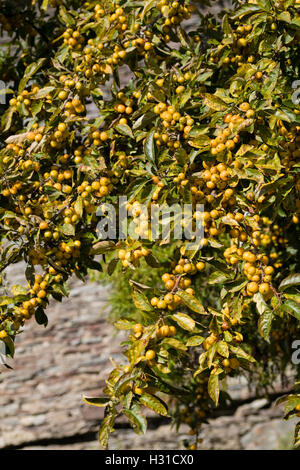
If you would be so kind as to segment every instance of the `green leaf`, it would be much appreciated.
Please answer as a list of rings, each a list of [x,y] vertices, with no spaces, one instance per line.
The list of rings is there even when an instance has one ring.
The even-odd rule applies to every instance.
[[[42,10],[46,11],[48,7],[49,0],[43,0],[41,7]]]
[[[62,232],[66,235],[73,236],[75,235],[75,227],[71,224],[65,224],[60,228],[62,228]]]
[[[252,4],[248,3],[246,4],[241,6],[235,13],[231,15],[231,18],[235,20],[236,19],[242,18],[244,16],[251,13],[261,11],[261,7],[255,4]]]
[[[125,390],[130,383],[137,378],[139,372],[135,371],[137,372],[135,372],[129,376],[126,374],[127,375],[122,375],[118,381],[116,383],[114,389],[115,395],[118,396],[122,395]]]
[[[144,149],[145,155],[148,161],[150,161],[155,167],[156,163],[156,151],[154,138],[155,130],[152,130],[148,135],[146,139]]]
[[[82,217],[83,211],[83,201],[81,196],[78,196],[74,205],[74,209],[77,215],[80,215],[78,216]]]
[[[125,319],[120,319],[114,323],[114,326],[118,329],[123,329],[128,330],[132,329],[136,322]]]
[[[229,347],[230,351],[238,357],[242,358],[249,361],[250,362],[256,362],[256,360],[250,355],[245,352],[242,348],[229,345]]]
[[[14,297],[15,296],[22,295],[26,295],[27,291],[26,287],[18,285],[13,285],[11,289],[11,291]]]
[[[257,309],[260,314],[260,319],[259,317],[258,325],[259,331],[262,337],[268,342],[269,342],[269,337],[274,314],[272,310],[265,301],[262,295],[263,294],[258,293],[254,295],[253,299],[256,303]]]
[[[141,433],[145,434],[147,429],[147,421],[145,417],[141,414],[141,409],[139,405],[135,404],[130,408],[132,409],[123,409],[123,413],[125,414],[134,430],[137,434]]]
[[[141,20],[143,23],[145,15],[155,6],[156,2],[156,0],[148,0],[145,5],[141,14]]]
[[[287,11],[283,11],[285,12],[280,13],[277,18],[282,21],[289,23],[291,23],[291,16],[289,12]]]
[[[217,352],[217,343],[213,343],[209,348],[207,352],[207,364],[210,369],[212,366],[213,361],[215,356]]]
[[[187,349],[186,345],[182,342],[174,338],[165,338],[162,343],[164,345],[170,346],[172,348],[177,349],[182,351],[186,351]]]
[[[89,405],[95,406],[98,407],[104,407],[110,402],[110,398],[108,397],[89,397],[84,395],[83,397],[82,395],[82,400]]]
[[[178,291],[177,294],[183,301],[185,305],[186,305],[193,311],[200,314],[204,315],[208,315],[200,301],[190,294],[184,291]]]
[[[210,374],[209,380],[208,383],[208,391],[209,395],[216,405],[218,405],[220,391],[219,382],[219,378],[217,374]]]
[[[134,289],[132,293],[133,302],[137,309],[144,311],[152,311],[153,309],[148,300],[146,296],[138,291]]]
[[[229,356],[229,351],[227,343],[225,341],[221,341],[217,343],[217,352],[222,356],[226,358],[230,357]]]
[[[201,345],[204,341],[205,338],[204,338],[200,336],[192,336],[187,340],[186,345],[188,347],[193,347]]]
[[[154,268],[158,268],[162,265],[160,263],[152,253],[150,252],[145,258],[145,260],[149,266]]]
[[[300,273],[294,273],[296,274],[292,274],[287,277],[281,282],[279,286],[279,290],[282,291],[290,287],[300,285]]]
[[[23,75],[23,77],[20,81],[18,89],[18,93],[20,94],[24,89],[29,79],[39,70],[46,60],[45,58],[41,58],[36,62],[34,62],[27,66]]]
[[[0,306],[8,305],[13,303],[13,298],[8,296],[0,296]]]
[[[13,339],[9,336],[4,337],[6,338],[2,338],[2,340],[5,344],[7,349],[6,351],[6,355],[12,357],[13,359],[15,351],[15,347]]]
[[[9,130],[11,126],[14,113],[14,109],[13,107],[9,107],[2,116],[1,119],[1,126],[4,127],[3,131],[5,132]]]
[[[36,99],[40,99],[45,97],[50,93],[55,90],[55,87],[53,86],[48,86],[41,89],[34,94],[32,98]]]
[[[163,416],[168,416],[168,412],[167,405],[161,400],[157,397],[149,394],[144,394],[139,397],[139,400],[142,404],[158,414],[162,415]]]
[[[108,441],[110,433],[113,431],[113,427],[115,419],[116,412],[115,409],[106,415],[100,428],[99,433],[99,439],[100,443],[103,448],[103,449],[107,449]]]
[[[129,137],[134,138],[131,128],[126,124],[117,124],[115,127],[116,130],[121,134]]]
[[[64,23],[68,26],[71,26],[75,24],[75,19],[69,14],[67,12],[66,8],[63,6],[61,6],[59,10],[59,14]]]
[[[127,356],[131,365],[136,364],[140,359],[144,352],[149,340],[144,339],[140,339],[140,340],[135,341],[131,347],[127,352]]]
[[[276,404],[279,404],[283,402],[286,402],[285,407],[285,414],[287,415],[297,407],[300,403],[300,396],[294,395],[289,395],[281,398],[283,399],[276,402]]]
[[[228,277],[225,273],[218,271],[214,271],[216,272],[212,272],[208,279],[208,283],[211,284],[223,283],[226,281],[228,281]]]
[[[48,318],[44,311],[44,309],[40,306],[36,309],[35,314],[35,318],[36,322],[40,325],[44,325],[46,327],[48,324]]]
[[[281,307],[284,310],[288,313],[291,314],[300,321],[300,304],[291,299],[289,299],[283,303]]]
[[[203,100],[206,106],[217,111],[225,111],[228,107],[227,103],[226,103],[220,98],[215,95],[209,93],[205,93],[203,96]]]
[[[104,240],[102,241],[96,242],[91,249],[90,252],[91,255],[97,255],[106,253],[114,249],[115,247],[115,243],[112,241],[108,240]]]
[[[269,342],[269,336],[271,331],[271,327],[273,318],[273,312],[270,308],[261,315],[258,321],[258,325],[259,331],[261,335],[265,340]]]
[[[171,316],[172,319],[182,328],[188,331],[192,331],[195,327],[195,322],[189,315],[182,313],[179,312]]]
[[[115,270],[120,260],[117,258],[113,258],[115,259],[112,259],[109,263],[107,267],[107,272],[109,276],[111,276]]]

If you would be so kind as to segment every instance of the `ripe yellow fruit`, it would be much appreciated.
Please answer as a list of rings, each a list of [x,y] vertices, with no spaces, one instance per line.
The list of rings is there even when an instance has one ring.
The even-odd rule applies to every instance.
[[[248,251],[244,252],[243,256],[243,260],[248,262],[251,263],[255,263],[256,259],[256,255]]]
[[[48,223],[46,221],[42,221],[39,225],[40,230],[46,230],[48,227]]]
[[[154,350],[148,350],[145,355],[146,359],[149,361],[153,360],[156,356],[156,354]]]
[[[63,132],[65,132],[67,128],[66,124],[64,123],[59,123],[57,127],[58,131]]]
[[[254,293],[258,292],[259,288],[257,282],[250,282],[249,284],[248,282],[247,289],[250,293]]]
[[[47,295],[46,291],[42,289],[43,290],[38,291],[37,296],[38,298],[42,299],[46,297]]]
[[[264,273],[267,275],[272,275],[274,272],[274,268],[271,266],[266,266],[264,269]]]
[[[245,112],[249,110],[250,108],[250,104],[248,102],[244,102],[240,104],[240,109]]]
[[[198,271],[203,271],[205,268],[205,263],[201,261],[199,261],[198,263],[197,261],[196,267]]]
[[[142,332],[143,328],[144,327],[140,324],[135,324],[133,328],[133,330],[135,333],[139,333]]]
[[[157,306],[159,299],[157,297],[153,297],[150,302],[153,307]]]
[[[159,331],[159,335],[162,337],[168,336],[170,332],[170,329],[168,325],[162,325],[164,326],[160,327]]]
[[[260,284],[259,288],[259,292],[263,295],[265,295],[269,293],[270,292],[270,288],[269,284],[265,283],[261,283],[263,284]]]
[[[120,251],[119,249],[118,255],[119,259],[124,260],[126,258],[126,254],[127,254],[126,250],[122,249]]]
[[[165,309],[167,308],[167,304],[165,300],[158,300],[157,304],[157,308],[161,309]]]

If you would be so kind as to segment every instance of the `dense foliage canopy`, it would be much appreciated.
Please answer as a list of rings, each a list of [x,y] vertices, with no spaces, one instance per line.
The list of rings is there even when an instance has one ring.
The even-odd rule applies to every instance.
[[[201,425],[218,406],[227,406],[231,401],[226,389],[226,378],[244,375],[261,390],[269,390],[279,376],[289,373],[299,381],[299,361],[292,361],[293,341],[299,338],[300,305],[299,242],[300,183],[299,178],[300,135],[299,78],[300,0],[267,0],[235,1],[232,8],[208,14],[209,1],[169,0],[88,0],[38,0],[19,2],[0,0],[0,19],[3,42],[0,55],[1,100],[0,189],[0,266],[3,273],[0,303],[0,341],[5,343],[8,356],[14,354],[14,338],[31,318],[47,326],[46,308],[51,298],[59,301],[68,294],[67,280],[74,274],[83,280],[98,271],[101,281],[113,283],[111,317],[118,329],[128,330],[128,339],[124,344],[124,364],[115,364],[100,398],[84,397],[87,403],[106,407],[99,442],[106,448],[116,417],[122,412],[137,432],[145,432],[147,424],[143,412],[144,406],[164,416],[171,416],[176,424],[187,423],[191,426],[191,450],[200,443]],[[192,247],[187,237],[155,239],[150,234],[146,211],[164,204],[192,204],[194,221],[203,220],[205,237]],[[114,238],[103,240],[97,227],[110,204],[118,209],[119,196],[127,196],[128,219],[135,225],[134,233],[124,239],[117,228]],[[25,261],[28,286],[5,286],[5,267],[21,260]],[[300,394],[285,396],[287,418],[300,416]],[[300,425],[296,426],[295,441],[300,444]],[[204,214],[197,210],[196,204],[204,204]]]

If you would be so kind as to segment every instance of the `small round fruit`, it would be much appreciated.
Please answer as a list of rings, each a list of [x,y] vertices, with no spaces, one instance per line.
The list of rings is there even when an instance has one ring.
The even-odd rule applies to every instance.
[[[149,361],[153,360],[156,356],[156,354],[154,350],[148,350],[145,355],[146,359]]]

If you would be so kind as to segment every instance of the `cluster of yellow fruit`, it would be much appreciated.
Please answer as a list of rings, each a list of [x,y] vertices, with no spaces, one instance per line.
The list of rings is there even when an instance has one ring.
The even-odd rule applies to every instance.
[[[61,191],[66,194],[70,194],[72,192],[72,188],[71,184],[66,184],[66,181],[72,183],[69,181],[67,181],[72,179],[72,170],[61,170],[57,165],[52,165],[50,171],[48,171],[43,174],[44,180],[44,186],[52,187],[59,191]]]
[[[113,185],[110,178],[102,176],[99,180],[95,180],[90,183],[85,179],[77,188],[78,193],[85,199],[89,199],[91,195],[95,196],[97,198],[101,198],[110,194],[113,189]]]
[[[122,174],[122,173],[126,168],[130,167],[131,162],[131,158],[130,154],[128,157],[125,153],[126,152],[122,152],[118,155],[117,156],[117,161],[114,163],[112,168],[113,174],[116,178],[120,178]]]
[[[82,45],[84,42],[84,37],[79,34],[81,33],[77,30],[73,31],[72,28],[67,28],[67,29],[63,34],[63,42],[69,46],[71,48],[75,50],[80,50],[82,49]]]
[[[203,165],[205,169],[202,173],[200,181],[198,178],[198,183],[204,182],[207,189],[210,190],[217,188],[223,190],[227,187],[229,178],[231,174],[230,169],[226,164],[222,163],[218,163],[217,165],[213,165],[213,163],[205,163],[205,161]],[[232,189],[224,190],[224,199],[230,200],[233,196],[234,192]],[[194,188],[191,192],[197,194],[199,185],[196,192]]]
[[[11,98],[9,102],[10,106],[12,107],[14,111],[17,111],[20,106],[22,105],[26,108],[25,111],[31,110],[30,109],[32,102],[30,98],[30,92],[27,90],[23,90],[21,93],[14,98]]]
[[[224,118],[224,123],[227,124],[227,127],[218,131],[216,138],[210,141],[211,150],[211,154],[215,155],[223,153],[226,149],[230,150],[230,151],[234,149],[236,145],[240,142],[240,138],[238,134],[239,127],[243,124],[245,118],[237,114],[227,114]],[[246,118],[249,119],[253,117],[255,113],[250,107],[249,103],[242,103],[239,108],[246,113]]]
[[[68,101],[65,103],[64,110],[64,115],[68,117],[71,116],[76,116],[76,115],[84,113],[86,110],[85,106],[82,102],[80,98],[74,98],[70,101]]]
[[[151,33],[148,31],[146,31],[145,34],[146,37],[142,38],[143,37],[138,37],[132,40],[129,40],[124,43],[124,48],[129,48],[133,47],[137,49],[138,53],[146,58],[148,58],[148,54],[147,54],[152,48],[153,47],[151,42],[150,41],[151,37]],[[136,32],[139,29],[139,25],[135,23],[135,28]]]
[[[133,218],[132,222],[137,226],[134,229],[135,234],[142,238],[147,239],[149,238],[150,232],[149,233],[150,228],[149,224],[148,215],[141,214],[138,218]]]
[[[17,182],[8,188],[3,189],[1,193],[4,197],[8,197],[11,195],[17,195],[17,194],[22,188],[22,184],[21,182]]]
[[[242,256],[243,260],[245,261],[243,269],[246,276],[251,281],[247,285],[247,295],[253,295],[259,291],[262,295],[268,296],[271,290],[271,284],[272,276],[274,273],[274,269],[272,265],[267,265],[269,258],[265,255],[260,254],[256,255],[249,251],[245,251]]]
[[[156,326],[155,333],[155,335],[158,340],[167,337],[171,337],[175,335],[177,331],[175,326],[173,325],[167,325],[165,321],[162,321],[160,325],[160,321]]]
[[[64,100],[66,99],[69,94],[69,93],[74,87],[77,91],[78,88],[81,89],[82,85],[77,76],[76,75],[70,76],[72,75],[61,74],[58,79],[61,84],[62,84],[64,88],[59,90],[57,95],[59,99]],[[57,83],[54,84],[57,86]]]
[[[165,185],[165,183],[159,179],[160,178],[156,176],[152,176],[152,180],[156,186],[154,191],[151,197],[151,199],[153,202],[153,204],[156,204],[156,202],[159,198],[160,192],[163,188]]]
[[[142,246],[138,247],[140,248],[132,249],[133,250],[120,249],[118,252],[118,257],[121,261],[124,268],[126,268],[130,266],[130,264],[137,265],[139,259],[147,256],[150,254],[150,250]]]
[[[63,214],[64,218],[63,220],[65,224],[76,224],[76,223],[80,218],[79,214],[76,211],[74,207],[69,207],[65,209],[64,208]]]
[[[169,32],[169,27],[178,25],[185,19],[189,19],[192,13],[196,8],[192,5],[184,6],[180,1],[174,0],[159,0],[156,4],[156,8],[161,12],[165,19],[164,21],[163,28],[164,32],[167,33]],[[165,38],[166,42],[168,42],[168,37]],[[167,34],[164,36],[168,36]]]
[[[91,131],[89,135],[89,139],[93,142],[93,145],[98,146],[100,145],[108,139],[108,135],[106,131],[102,131],[97,129],[97,127],[93,126],[91,127]]]
[[[204,270],[206,266],[204,261],[199,261],[195,263],[195,264],[188,259],[184,258],[180,258],[177,263],[175,261],[174,264],[173,274],[188,274],[193,275]],[[188,288],[190,284],[186,286]]]
[[[237,41],[237,45],[242,48],[246,47],[248,43],[248,41],[247,37],[252,30],[252,26],[251,24],[247,24],[241,25],[243,24],[238,24],[233,35],[234,37]]]
[[[59,231],[55,230],[52,232],[49,228],[49,224],[48,222],[44,220],[45,221],[41,221],[39,225],[39,228],[42,232],[45,239],[50,240],[48,239],[58,240],[60,236],[60,235]]]
[[[279,153],[282,158],[282,164],[285,166],[287,170],[291,167],[295,165],[297,161],[300,157],[300,151],[299,147],[300,143],[300,136],[294,135],[290,135],[289,137],[288,135],[289,141],[287,141],[283,142],[282,146],[284,149],[284,151]]]
[[[132,104],[133,106],[133,100],[129,99],[125,96],[123,92],[119,92],[121,93],[118,93],[118,98],[123,100],[123,103],[117,103],[114,105],[114,109],[116,113],[121,114],[125,114],[130,115],[133,111]],[[127,123],[127,119],[126,122],[122,120],[123,121],[119,121],[120,124],[125,124]]]
[[[106,64],[111,65],[117,65],[121,63],[126,57],[127,53],[126,50],[127,49],[115,44],[114,49],[114,51],[111,56],[107,57],[106,60]],[[94,72],[97,65],[96,63],[93,67]],[[101,66],[99,70],[96,69],[97,73],[101,71]],[[124,46],[125,48],[125,43]]]
[[[70,259],[74,260],[79,258],[80,254],[80,250],[81,244],[80,240],[75,240],[70,243],[71,244],[66,244],[65,242],[61,242],[58,246],[52,249],[50,254],[54,256],[56,261],[55,262],[57,266],[64,266],[68,264]]]
[[[167,293],[161,298],[156,297],[152,297],[150,302],[152,306],[158,309],[164,310],[166,309],[170,310],[174,310],[182,301],[180,297],[176,293],[177,289],[181,289],[191,295],[194,295],[194,291],[191,287],[191,281],[188,277],[181,278],[181,276],[175,276],[174,274],[164,273],[162,276],[162,281],[164,282],[165,288],[171,292]]]
[[[126,15],[123,8],[116,4],[114,12],[108,17],[110,24],[114,26],[114,28],[121,33],[124,33],[127,29],[128,27]],[[96,10],[99,12],[100,10],[101,9]]]
[[[65,123],[61,122],[57,126],[52,135],[50,140],[50,144],[51,148],[56,149],[60,149],[62,146],[63,142],[67,139],[69,134],[67,126]]]
[[[45,265],[47,261],[46,253],[46,249],[43,247],[38,248],[40,249],[30,249],[28,254],[30,262],[35,266],[38,265]]]
[[[183,116],[178,112],[174,106],[168,104],[161,102],[156,104],[153,109],[156,114],[159,114],[162,121],[162,125],[164,129],[167,129],[175,127],[180,131],[183,132],[183,137],[188,139],[188,135],[192,129],[194,123],[194,119],[187,115]],[[159,146],[165,143],[170,147],[176,148],[180,148],[180,143],[177,139],[174,143],[171,139],[170,140],[167,134],[158,135],[160,134],[156,132],[156,141]]]
[[[35,274],[35,280],[33,285],[28,284],[29,289],[29,293],[31,296],[30,300],[24,301],[21,306],[18,310],[18,314],[23,318],[28,319],[32,317],[37,306],[43,304],[44,299],[46,299],[48,295],[47,291],[49,287],[49,276],[47,275],[43,276],[39,274]]]

